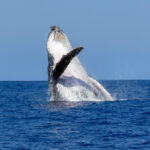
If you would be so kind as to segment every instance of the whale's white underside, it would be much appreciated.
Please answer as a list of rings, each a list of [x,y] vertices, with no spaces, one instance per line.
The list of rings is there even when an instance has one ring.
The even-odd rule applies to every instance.
[[[56,85],[50,84],[50,90],[51,100],[56,100],[56,96],[55,98],[54,95],[57,95],[57,100],[61,101],[78,101],[85,100],[83,101],[100,100],[114,100],[111,96],[101,84],[97,81],[91,77],[90,77],[81,64],[78,58],[76,56],[70,63],[66,69],[59,78],[59,79]],[[62,42],[57,40],[55,40],[55,34],[53,31],[49,36],[47,43],[47,50],[50,55],[53,56],[54,59],[52,68],[54,69],[56,65],[60,60],[61,58],[73,49],[67,37],[64,33],[62,33],[66,39]],[[53,93],[54,90],[51,89],[56,88],[57,88],[56,93]],[[50,75],[50,81],[52,77]]]

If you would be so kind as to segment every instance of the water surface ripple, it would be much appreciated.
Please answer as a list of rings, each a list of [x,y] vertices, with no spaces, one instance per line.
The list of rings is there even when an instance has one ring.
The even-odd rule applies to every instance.
[[[144,80],[139,81],[133,80],[129,81],[100,81],[116,99],[116,101],[112,102],[49,102],[49,97],[47,93],[48,87],[47,82],[0,82],[0,149],[15,150],[67,150],[73,149],[88,150],[92,149],[97,150],[102,149],[107,150],[131,150],[135,149],[140,150],[146,150],[150,149],[150,81]]]

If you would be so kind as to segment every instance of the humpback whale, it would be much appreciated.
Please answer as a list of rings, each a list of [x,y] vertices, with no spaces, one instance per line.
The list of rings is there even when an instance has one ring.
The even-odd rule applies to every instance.
[[[98,101],[105,100],[113,100],[113,99],[109,92],[97,81],[88,74],[82,65],[77,57],[77,56],[83,49],[83,47],[72,48],[71,44],[68,38],[64,32],[57,26],[52,26],[50,32],[48,36],[47,44],[48,62],[48,80],[49,86],[50,100],[55,101],[79,101],[100,100]]]

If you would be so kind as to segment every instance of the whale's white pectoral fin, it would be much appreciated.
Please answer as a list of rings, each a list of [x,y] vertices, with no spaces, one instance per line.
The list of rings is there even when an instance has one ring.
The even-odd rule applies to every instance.
[[[97,89],[100,91],[105,100],[108,100],[113,101],[114,100],[110,94],[101,84],[91,77],[89,77],[91,82],[92,82],[92,83],[96,88]]]
[[[59,62],[57,63],[55,68],[53,72],[53,78],[56,82],[58,79],[65,70],[73,58],[78,54],[80,53],[83,48],[84,47],[78,47],[74,49],[67,54],[63,56]]]

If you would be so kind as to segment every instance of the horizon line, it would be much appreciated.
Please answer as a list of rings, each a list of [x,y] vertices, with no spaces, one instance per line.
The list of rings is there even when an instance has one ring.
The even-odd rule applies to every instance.
[[[48,82],[48,80],[0,80],[0,82]],[[125,81],[129,80],[132,81],[130,80],[134,81],[139,80],[137,81],[144,80],[150,80],[150,79],[96,79],[99,81]]]

